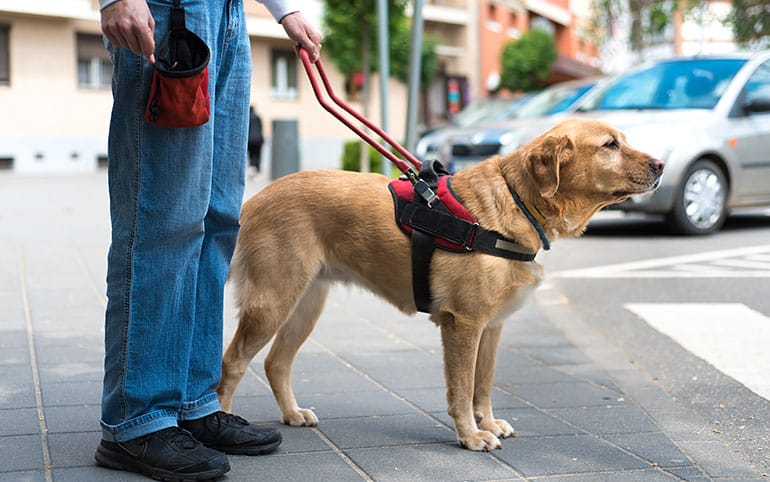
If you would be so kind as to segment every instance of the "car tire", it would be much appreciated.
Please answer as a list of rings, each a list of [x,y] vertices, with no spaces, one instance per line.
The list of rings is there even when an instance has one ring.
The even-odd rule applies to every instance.
[[[670,225],[678,233],[688,235],[705,235],[718,231],[723,225],[727,217],[727,198],[728,186],[725,174],[717,164],[707,159],[700,159],[692,164],[687,171],[677,191],[673,207],[667,218]]]

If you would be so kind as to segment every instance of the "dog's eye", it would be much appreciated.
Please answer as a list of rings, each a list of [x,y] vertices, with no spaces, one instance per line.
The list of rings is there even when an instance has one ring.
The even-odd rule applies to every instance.
[[[616,149],[620,146],[619,145],[615,139],[611,139],[611,140],[605,143],[603,147],[611,149]]]

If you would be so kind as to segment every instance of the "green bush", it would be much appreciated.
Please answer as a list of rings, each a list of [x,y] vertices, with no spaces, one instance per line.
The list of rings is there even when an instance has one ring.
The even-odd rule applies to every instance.
[[[346,141],[343,146],[343,150],[341,162],[342,164],[342,170],[360,172],[360,151],[363,141],[354,141]],[[374,148],[369,145],[370,168],[370,172],[382,173],[382,155]],[[398,177],[401,173],[393,163],[386,159],[385,162],[392,165],[391,173],[391,177]]]
[[[536,28],[523,34],[520,38],[505,45],[501,57],[501,86],[515,92],[520,90],[527,92],[537,90],[543,87],[544,82],[557,58],[557,54],[553,35],[540,29]]]

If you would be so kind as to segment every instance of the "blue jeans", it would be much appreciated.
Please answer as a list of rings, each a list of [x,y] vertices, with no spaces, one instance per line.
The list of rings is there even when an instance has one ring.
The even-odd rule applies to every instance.
[[[108,257],[105,335],[105,366],[101,423],[104,440],[125,441],[175,425],[181,420],[199,418],[220,410],[215,390],[220,378],[223,338],[224,286],[239,227],[239,216],[244,188],[251,68],[251,53],[241,0],[183,0],[187,26],[210,46],[209,86],[211,98],[211,119],[204,125],[192,128],[166,128],[146,123],[143,116],[153,69],[145,58],[109,46],[114,62],[113,88],[114,102],[110,126],[108,170],[112,235]],[[155,39],[158,43],[168,30],[171,0],[147,0],[156,23]]]

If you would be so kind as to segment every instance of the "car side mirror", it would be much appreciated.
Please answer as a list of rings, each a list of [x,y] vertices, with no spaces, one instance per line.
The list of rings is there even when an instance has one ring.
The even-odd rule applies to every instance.
[[[749,113],[755,113],[770,112],[770,98],[756,98],[743,103],[744,112]]]

